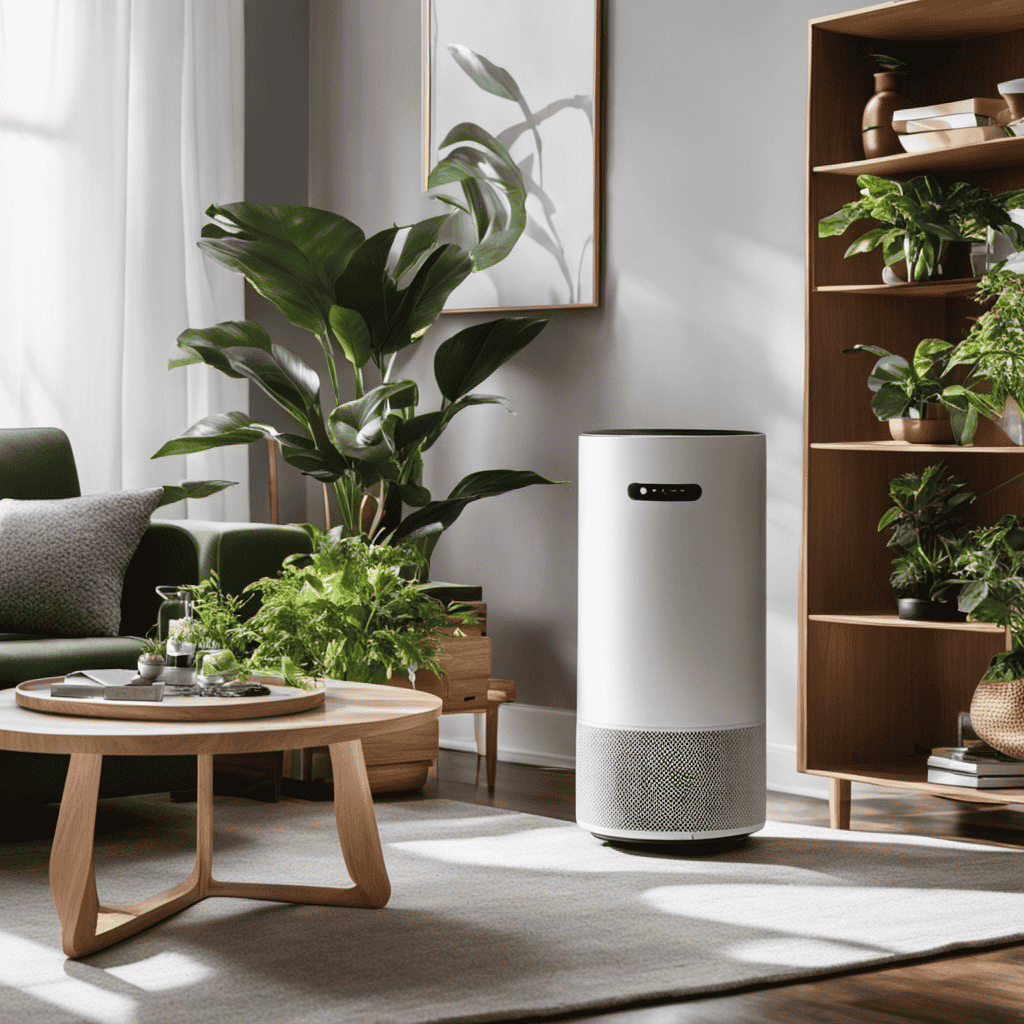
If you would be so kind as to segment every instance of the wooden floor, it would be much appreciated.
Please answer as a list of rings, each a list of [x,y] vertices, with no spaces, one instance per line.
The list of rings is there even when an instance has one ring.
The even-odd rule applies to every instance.
[[[806,983],[764,987],[722,997],[704,998],[560,1020],[620,1024],[784,1024],[791,1022],[824,1022],[828,1024],[1007,1024],[1024,1022],[1024,945],[1017,944],[974,954],[955,954],[921,960],[903,966],[848,973]],[[995,807],[986,810],[944,799],[879,789],[874,799],[853,801],[852,829],[889,831],[997,844],[1024,848],[1024,812]],[[495,792],[489,798],[484,780],[477,784],[476,756],[442,750],[437,772],[432,772],[422,798],[438,797],[493,806],[574,821],[574,774],[570,772],[500,762]],[[768,817],[773,820],[828,826],[827,801],[769,793]],[[407,795],[377,799],[410,799]]]

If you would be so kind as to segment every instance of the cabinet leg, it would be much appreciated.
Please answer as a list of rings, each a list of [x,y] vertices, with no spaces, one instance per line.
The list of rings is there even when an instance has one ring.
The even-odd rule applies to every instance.
[[[848,830],[850,826],[850,812],[851,784],[850,780],[831,778],[829,782],[829,822],[830,828]]]

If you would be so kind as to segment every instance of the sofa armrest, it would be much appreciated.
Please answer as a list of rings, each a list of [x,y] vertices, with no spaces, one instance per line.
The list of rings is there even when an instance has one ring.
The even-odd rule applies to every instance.
[[[307,534],[298,527],[253,523],[229,523],[195,520],[155,520],[148,528],[127,572],[122,599],[121,635],[145,635],[156,622],[161,601],[155,591],[155,586],[196,583],[216,572],[226,593],[237,595],[250,583],[264,576],[276,575],[286,557],[292,554],[312,552],[312,544]]]

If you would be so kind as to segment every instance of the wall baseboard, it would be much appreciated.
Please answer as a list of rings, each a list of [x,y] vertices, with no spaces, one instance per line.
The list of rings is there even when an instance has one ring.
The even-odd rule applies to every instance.
[[[576,717],[573,711],[514,703],[501,706],[498,712],[498,760],[549,767],[573,769],[575,765],[575,739]],[[441,747],[454,750],[477,751],[474,722],[479,721],[482,728],[484,716],[476,714],[442,715],[439,725],[439,742]]]
[[[514,703],[501,706],[498,715],[498,760],[556,768],[575,769],[576,716],[574,711]],[[767,786],[769,790],[820,799],[828,799],[828,779],[801,773],[796,770],[796,745],[768,742],[767,747]],[[483,716],[472,714],[443,715],[440,720],[439,745],[446,749],[476,752],[476,724],[479,720],[482,729]],[[877,787],[853,784],[851,799],[863,799],[878,795]]]

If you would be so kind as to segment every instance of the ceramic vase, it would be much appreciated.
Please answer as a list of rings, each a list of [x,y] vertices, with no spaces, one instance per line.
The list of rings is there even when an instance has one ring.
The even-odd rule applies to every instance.
[[[895,441],[913,444],[936,444],[952,442],[953,437],[951,424],[948,413],[941,405],[929,404],[926,408],[925,419],[888,419],[890,434]]]
[[[862,119],[862,138],[865,158],[874,159],[903,152],[903,148],[892,126],[892,115],[895,110],[908,107],[910,102],[897,91],[904,76],[901,72],[885,71],[874,74],[875,92],[864,108]]]

